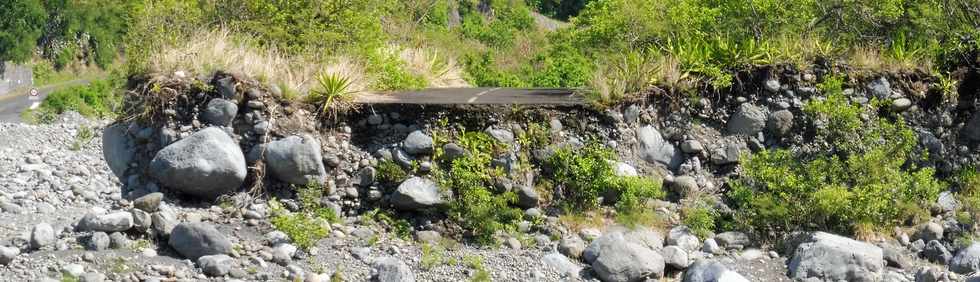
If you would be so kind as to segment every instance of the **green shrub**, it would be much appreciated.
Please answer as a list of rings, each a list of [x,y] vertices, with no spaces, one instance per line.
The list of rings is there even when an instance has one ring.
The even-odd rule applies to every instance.
[[[0,2],[0,62],[9,61],[20,62],[24,62],[31,58],[34,47],[37,40],[41,35],[47,18],[42,2],[37,0],[13,0]]]
[[[665,194],[661,188],[661,181],[643,177],[620,177],[615,175],[610,160],[614,159],[614,153],[598,144],[592,144],[580,149],[560,148],[547,161],[547,167],[551,169],[550,176],[556,185],[562,186],[561,205],[567,210],[593,210],[600,207],[601,203],[598,199],[603,196],[611,196],[616,199],[616,208],[622,212],[629,212],[641,209],[646,199],[662,198]]]
[[[689,205],[684,206],[681,211],[682,219],[682,223],[690,229],[692,233],[701,238],[706,238],[712,234],[716,227],[716,220],[718,216],[717,212],[708,205],[708,203],[699,200]]]
[[[467,80],[474,85],[484,87],[523,87],[528,86],[521,77],[515,74],[502,71],[496,68],[494,57],[493,53],[487,52],[480,55],[470,55],[464,58],[464,66],[467,76]]]
[[[977,228],[977,223],[980,222],[980,174],[976,167],[968,167],[963,169],[955,176],[954,181],[958,186],[957,197],[960,203],[960,222]]]
[[[874,120],[862,124],[863,137],[844,146],[838,154],[816,156],[811,159],[803,159],[786,150],[764,151],[750,157],[743,165],[744,177],[732,183],[733,188],[729,195],[737,208],[736,221],[744,227],[751,228],[760,234],[771,236],[795,230],[823,230],[841,233],[851,233],[866,226],[877,227],[879,231],[921,217],[922,209],[917,207],[926,206],[934,202],[942,186],[934,177],[934,169],[911,166],[907,164],[916,143],[915,134],[900,120],[894,123],[883,120]],[[848,136],[837,132],[827,136]],[[834,109],[847,109],[842,105]]]
[[[520,209],[511,206],[517,201],[517,195],[513,191],[500,194],[495,193],[492,185],[495,177],[503,175],[503,171],[499,168],[494,168],[491,163],[494,154],[506,147],[485,133],[481,132],[465,132],[460,135],[458,143],[471,154],[453,160],[446,171],[434,174],[441,187],[452,189],[455,199],[449,206],[449,216],[470,232],[477,242],[483,244],[490,244],[495,242],[496,232],[515,230],[515,224],[521,220],[523,213]]]
[[[592,63],[588,60],[577,50],[566,44],[554,45],[546,52],[537,56],[531,63],[536,67],[530,78],[530,83],[537,87],[562,87],[567,88],[583,86],[592,76]]]
[[[408,178],[408,174],[406,172],[402,167],[391,160],[381,160],[376,167],[377,176],[378,182],[385,186],[392,187],[399,185],[403,181]]]
[[[418,74],[413,73],[406,69],[405,63],[398,56],[399,50],[395,50],[380,48],[373,53],[367,56],[367,71],[374,75],[375,79],[372,84],[372,88],[380,90],[394,90],[421,89],[426,87],[428,83],[424,77]]]
[[[314,246],[321,239],[329,235],[328,220],[322,218],[305,212],[292,213],[285,210],[277,200],[270,201],[271,215],[270,223],[278,230],[287,234],[294,244],[298,247],[308,250]],[[326,213],[332,213],[332,211]]]
[[[56,117],[61,114],[68,111],[74,111],[86,117],[95,118],[108,118],[114,116],[116,110],[121,102],[121,95],[117,92],[120,86],[119,82],[112,80],[96,80],[87,85],[69,87],[52,92],[35,110],[25,113],[26,119],[40,123],[48,123],[53,122]]]

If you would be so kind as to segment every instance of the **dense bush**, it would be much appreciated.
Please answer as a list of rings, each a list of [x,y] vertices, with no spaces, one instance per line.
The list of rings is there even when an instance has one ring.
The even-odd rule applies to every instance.
[[[7,61],[23,62],[28,60],[31,56],[36,40],[41,36],[46,16],[44,12],[44,8],[39,0],[9,0],[0,2],[0,62]]]
[[[558,204],[567,210],[572,211],[593,210],[601,206],[600,197],[604,197],[611,202],[615,202],[616,208],[622,212],[631,212],[640,210],[647,199],[661,198],[666,194],[661,188],[661,181],[638,176],[630,177],[615,176],[611,161],[614,157],[613,152],[595,143],[584,148],[575,150],[568,148],[563,148],[556,151],[547,161],[546,167],[551,168],[550,176],[556,185],[557,192],[562,200]]]
[[[106,118],[114,115],[121,101],[121,93],[117,93],[119,88],[119,81],[109,79],[107,80],[96,80],[87,85],[69,87],[55,91],[48,95],[38,108],[34,110],[25,112],[24,116],[26,120],[36,123],[49,123],[54,121],[57,116],[65,112],[72,111],[77,112],[86,117],[101,118]]]
[[[825,230],[834,232],[851,233],[872,226],[878,231],[929,216],[924,208],[934,202],[943,185],[934,178],[934,168],[918,168],[910,162],[917,141],[915,133],[900,120],[892,122],[879,117],[863,122],[861,115],[878,116],[871,112],[878,108],[874,106],[863,107],[851,104],[835,90],[824,100],[815,100],[806,107],[808,115],[826,125],[813,143],[819,144],[821,140],[836,150],[814,156],[798,156],[787,150],[764,151],[750,157],[743,165],[743,178],[733,182],[733,189],[728,195],[737,207],[736,219],[738,223],[763,235],[773,235],[795,230]]]
[[[453,160],[448,169],[437,176],[440,186],[452,189],[455,199],[449,206],[449,216],[465,228],[470,231],[477,242],[487,244],[495,242],[494,236],[497,232],[513,230],[516,223],[520,221],[523,215],[521,210],[511,206],[517,199],[516,194],[512,191],[501,193],[495,193],[492,185],[495,178],[504,174],[499,168],[494,168],[491,164],[494,153],[500,151],[504,146],[485,133],[481,132],[465,132],[459,138],[459,144],[470,153],[463,157]]]

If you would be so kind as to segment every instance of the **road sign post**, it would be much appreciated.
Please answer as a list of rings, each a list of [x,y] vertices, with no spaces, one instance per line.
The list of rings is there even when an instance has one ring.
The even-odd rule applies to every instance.
[[[40,99],[39,92],[37,88],[31,88],[29,92],[29,99],[32,100],[38,100]]]

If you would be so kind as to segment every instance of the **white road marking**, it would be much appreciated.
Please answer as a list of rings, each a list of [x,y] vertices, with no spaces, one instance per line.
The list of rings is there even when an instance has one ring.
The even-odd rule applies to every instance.
[[[39,107],[41,103],[39,102],[33,102],[29,108],[29,109],[33,110]]]
[[[499,88],[494,88],[478,93],[473,97],[469,99],[468,99],[467,103],[472,103],[476,101],[479,97],[493,91],[499,90],[501,88],[497,87]]]

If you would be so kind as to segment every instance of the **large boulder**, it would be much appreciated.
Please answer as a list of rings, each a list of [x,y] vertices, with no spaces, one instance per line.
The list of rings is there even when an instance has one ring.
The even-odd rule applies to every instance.
[[[195,261],[202,256],[228,254],[232,253],[232,244],[226,237],[210,224],[200,222],[188,223],[178,224],[171,232],[168,243],[172,248],[185,257]]]
[[[124,123],[118,123],[106,127],[103,131],[102,141],[103,155],[110,169],[118,178],[123,179],[127,170],[135,155],[135,146],[134,142],[126,132],[130,124]]]
[[[209,127],[195,133],[160,150],[150,163],[150,174],[165,186],[176,190],[182,193],[202,198],[213,199],[219,196],[233,191],[243,184],[247,171],[244,156],[238,145],[226,132],[216,127]]]
[[[736,112],[732,115],[727,124],[727,131],[731,134],[736,134],[754,136],[760,132],[765,128],[767,120],[767,116],[764,110],[757,106],[748,103],[744,103],[739,106]]]
[[[789,272],[791,278],[803,280],[810,278],[814,278],[826,281],[878,281],[883,273],[885,262],[883,256],[883,250],[875,245],[832,234],[821,232],[815,232],[795,249],[793,256],[788,264]]]
[[[622,234],[617,232],[602,237],[596,241],[602,241],[598,247],[598,253],[592,264],[592,268],[600,279],[607,282],[621,282],[640,281],[645,278],[652,277],[659,277],[663,274],[665,267],[665,262],[662,256],[658,253],[640,244],[626,240],[624,236],[614,234]]]
[[[402,145],[403,149],[408,153],[413,155],[422,154],[428,154],[432,152],[434,144],[432,138],[420,130],[417,130],[410,133],[403,142]]]
[[[373,266],[373,271],[374,273],[371,281],[382,282],[414,282],[415,280],[414,274],[408,265],[394,257],[384,257],[374,261]]]
[[[658,163],[664,165],[673,170],[678,168],[683,161],[683,155],[680,150],[664,139],[662,135],[652,126],[647,125],[636,129],[636,135],[639,145],[638,151],[641,157],[646,161],[650,163]]]
[[[698,260],[685,271],[683,278],[683,282],[748,282],[750,281],[738,273],[730,270],[721,263],[716,261],[706,260]]]
[[[94,212],[90,212],[83,217],[76,226],[76,230],[81,231],[119,232],[128,230],[134,226],[134,221],[131,212],[121,211],[107,214],[102,214]]]
[[[446,203],[442,196],[440,189],[434,181],[425,178],[417,177],[413,177],[406,180],[400,184],[395,192],[390,196],[390,202],[396,209],[410,211],[425,209],[439,206]]]
[[[223,126],[229,126],[237,115],[238,107],[233,101],[217,98],[210,100],[202,113],[202,119],[206,122],[214,125]]]
[[[972,245],[959,251],[952,259],[949,264],[950,270],[959,273],[964,274],[976,272],[980,272],[980,243],[973,243]]]
[[[322,157],[320,143],[316,139],[309,136],[292,136],[268,143],[266,147],[266,163],[273,176],[282,181],[293,184],[300,185],[306,185],[311,182],[322,183],[325,181],[327,173],[322,161]]]

